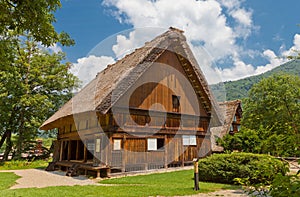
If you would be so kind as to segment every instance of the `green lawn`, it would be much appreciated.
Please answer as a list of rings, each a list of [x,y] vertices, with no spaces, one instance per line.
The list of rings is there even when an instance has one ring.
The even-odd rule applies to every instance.
[[[15,173],[7,172],[1,172],[0,175],[0,191],[3,190],[4,190],[14,185],[16,180],[20,177],[14,174]]]
[[[31,169],[35,168],[35,169],[39,168],[43,169],[47,167],[49,161],[45,160],[37,160],[30,162],[29,162],[25,160],[11,160],[13,161],[0,162],[0,170],[10,170],[27,169]]]
[[[200,183],[200,191],[197,192],[193,190],[193,170],[184,170],[186,171],[181,171],[166,173],[146,175],[113,179],[111,179],[100,181],[100,183],[115,184],[111,186],[67,186],[53,187],[41,188],[19,189],[10,190],[6,189],[14,183],[17,177],[12,173],[5,173],[8,178],[2,179],[2,173],[0,172],[1,181],[0,185],[3,185],[2,189],[0,192],[0,196],[65,196],[128,196],[154,196],[161,195],[165,196],[184,195],[189,195],[201,192],[206,192],[215,191],[221,189],[236,189],[240,187],[230,185],[209,183]]]

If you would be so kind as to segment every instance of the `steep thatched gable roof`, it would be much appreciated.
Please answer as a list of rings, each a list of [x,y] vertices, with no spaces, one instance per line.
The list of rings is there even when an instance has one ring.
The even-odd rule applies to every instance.
[[[55,128],[57,127],[57,123],[60,119],[85,112],[93,111],[97,111],[103,114],[105,114],[114,104],[137,80],[157,59],[161,54],[171,46],[172,46],[178,49],[176,52],[180,60],[188,62],[190,64],[197,79],[197,83],[200,83],[201,91],[199,89],[199,98],[204,99],[203,103],[205,104],[208,112],[218,116],[218,106],[208,86],[208,84],[202,72],[199,68],[198,64],[187,43],[182,31],[171,27],[168,31],[157,37],[140,48],[113,64],[107,66],[107,68],[97,74],[96,78],[94,79],[79,92],[59,110],[47,120],[42,125],[40,128],[44,130]],[[222,118],[218,117],[218,121]]]
[[[211,134],[212,140],[212,151],[215,152],[219,152],[223,151],[223,147],[217,146],[216,143],[217,138],[221,138],[225,135],[229,133],[231,125],[234,120],[234,117],[239,107],[241,107],[241,101],[239,100],[235,100],[231,101],[227,101],[219,103],[220,109],[225,115],[224,123],[222,126],[211,128],[211,130],[212,136]],[[239,115],[242,116],[242,114]]]

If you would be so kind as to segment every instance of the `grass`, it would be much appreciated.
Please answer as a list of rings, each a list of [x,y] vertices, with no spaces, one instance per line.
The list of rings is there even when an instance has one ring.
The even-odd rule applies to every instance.
[[[8,161],[0,163],[0,171],[3,170],[11,170],[28,169],[43,169],[47,167],[49,161],[47,160],[36,160],[31,162],[24,160],[11,160],[13,161]]]
[[[11,172],[4,172],[0,173],[0,191],[8,188],[14,185],[16,180],[20,177]]]
[[[41,188],[16,189],[12,190],[4,189],[0,192],[0,196],[52,196],[91,196],[140,196],[159,196],[190,195],[202,192],[206,193],[222,189],[237,189],[241,187],[231,185],[200,182],[200,191],[193,191],[193,170],[185,170],[183,171],[145,175],[104,180],[99,182],[105,184],[113,184],[110,186],[65,186]],[[6,188],[13,184],[14,180],[12,178],[8,179],[0,179],[0,180],[5,182],[0,184],[8,185]],[[0,172],[0,178],[3,175]],[[11,174],[11,176],[15,174]]]

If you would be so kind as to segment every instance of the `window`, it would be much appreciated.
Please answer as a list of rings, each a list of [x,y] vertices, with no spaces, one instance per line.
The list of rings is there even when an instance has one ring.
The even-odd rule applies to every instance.
[[[238,125],[237,128],[238,131],[240,131],[241,125]]]
[[[149,151],[153,151],[161,149],[163,149],[164,145],[164,139],[160,138],[151,138],[147,139],[147,150]]]
[[[235,114],[233,121],[236,122],[237,120],[237,118]]]
[[[95,143],[96,148],[95,152],[96,150],[96,153],[100,153],[100,147],[101,149],[100,144],[100,139],[98,139],[100,138],[96,139],[96,145]]]
[[[197,145],[197,143],[196,136],[194,135],[183,135],[182,137],[183,141],[183,145],[186,146],[193,145]]]
[[[87,152],[87,160],[93,160],[94,156],[95,148],[95,140],[89,140],[88,139],[87,144],[86,146],[88,151]]]
[[[113,142],[113,150],[121,150],[121,139],[114,139]]]
[[[234,129],[232,124],[231,123],[230,130],[231,131],[235,130]]]
[[[180,110],[180,96],[172,95],[172,102],[173,108],[173,112],[179,112]]]

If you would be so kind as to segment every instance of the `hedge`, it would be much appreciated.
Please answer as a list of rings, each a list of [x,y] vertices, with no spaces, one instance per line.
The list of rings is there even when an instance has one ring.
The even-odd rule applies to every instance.
[[[285,175],[289,171],[288,164],[280,160],[268,155],[255,154],[249,153],[233,153],[229,154],[215,154],[203,159],[199,160],[199,177],[200,181],[204,181],[220,183],[236,184],[237,183],[249,185],[260,184],[266,185],[270,184],[278,173]]]

